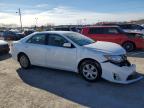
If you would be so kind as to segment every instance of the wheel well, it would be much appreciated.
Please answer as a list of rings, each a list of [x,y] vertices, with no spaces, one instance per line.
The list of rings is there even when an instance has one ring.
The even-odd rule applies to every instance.
[[[78,68],[79,71],[81,64],[85,61],[89,61],[96,62],[101,73],[102,71],[102,70],[101,66],[99,62],[93,59],[89,58],[84,58],[86,59],[82,59],[79,63],[77,68]]]
[[[22,55],[26,55],[27,56],[24,52],[20,52],[17,56],[17,60],[19,61],[19,57]]]
[[[134,42],[130,41],[126,41],[124,42],[123,42],[122,46],[126,43],[132,43],[136,49],[136,46]]]

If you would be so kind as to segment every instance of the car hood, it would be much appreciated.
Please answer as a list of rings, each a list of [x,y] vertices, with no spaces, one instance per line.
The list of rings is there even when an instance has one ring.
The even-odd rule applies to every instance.
[[[98,51],[102,51],[101,52],[110,54],[115,55],[121,55],[126,54],[126,51],[119,45],[114,43],[108,42],[98,41],[92,44],[86,45],[83,47],[87,48]]]
[[[3,45],[8,44],[6,41],[0,40],[0,45]]]

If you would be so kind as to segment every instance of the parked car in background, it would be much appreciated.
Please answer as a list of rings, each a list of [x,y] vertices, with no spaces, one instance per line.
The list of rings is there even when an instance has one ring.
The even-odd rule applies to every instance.
[[[23,31],[24,36],[27,36],[35,32],[35,30],[31,29],[27,29]]]
[[[9,53],[9,49],[10,51],[8,43],[6,41],[2,40],[0,40],[0,54],[5,53]]]
[[[136,24],[120,24],[119,27],[121,28],[126,32],[136,32],[143,33],[144,35],[144,27],[140,25]]]
[[[11,31],[4,31],[2,35],[2,36],[4,39],[5,40],[17,40],[17,34],[15,32]]]
[[[20,39],[25,37],[26,36],[22,33],[16,33],[17,35],[17,40],[21,40]]]
[[[68,31],[79,32],[79,29],[76,27],[54,27],[53,30],[56,31]]]
[[[54,27],[54,29],[53,27],[54,31],[69,31],[71,30],[67,27]]]
[[[118,26],[126,32],[138,32],[144,34],[144,27],[140,25],[136,24],[116,24],[112,23],[108,23],[106,24],[102,24],[105,25],[110,25],[108,26],[112,25],[111,26],[113,25]]]
[[[102,78],[112,82],[126,84],[134,82],[139,80],[143,77],[136,73],[136,66],[130,63],[127,59],[126,55],[126,51],[119,45],[114,43],[97,41],[97,42],[85,36],[75,32],[63,31],[64,32],[56,31],[48,31],[50,32],[45,32],[35,33],[24,38],[19,41],[13,42],[11,49],[11,53],[13,58],[19,62],[22,68],[27,69],[32,65],[42,66],[47,67],[65,70],[76,72],[83,76],[83,78],[87,80],[88,81],[96,81]]]
[[[0,40],[2,40],[3,39],[2,34],[3,36],[3,31],[1,29],[0,34]]]
[[[129,32],[124,32],[120,27],[116,26],[90,26],[88,27],[84,27],[81,32],[82,34],[95,40],[96,41],[104,41],[113,42],[119,44],[124,47],[127,51],[133,51],[135,49],[144,49],[144,35],[139,33]]]
[[[4,31],[2,34],[2,38],[5,40],[18,40],[24,37],[25,36],[21,33],[14,31]]]
[[[1,38],[4,31],[0,30],[0,36]]]

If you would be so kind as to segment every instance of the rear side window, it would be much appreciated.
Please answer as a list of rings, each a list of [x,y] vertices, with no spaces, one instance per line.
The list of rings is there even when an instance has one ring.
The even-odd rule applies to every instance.
[[[28,43],[37,44],[44,45],[46,41],[46,37],[45,34],[37,34],[33,36],[26,42]]]
[[[107,28],[90,28],[89,30],[89,34],[116,34],[120,32],[115,28],[109,28],[105,27]]]
[[[117,29],[115,28],[107,28],[107,33],[110,34],[118,34],[119,33]]]
[[[104,34],[104,32],[103,28],[89,28],[89,34]]]
[[[123,29],[132,29],[132,25],[118,25]]]

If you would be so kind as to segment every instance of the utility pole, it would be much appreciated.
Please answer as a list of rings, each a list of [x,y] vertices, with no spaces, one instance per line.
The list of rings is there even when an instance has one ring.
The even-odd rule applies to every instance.
[[[36,24],[36,28],[38,23],[38,18],[37,17],[35,18]]]
[[[19,7],[18,12],[15,12],[19,14],[20,19],[21,31],[23,30],[22,21],[21,11]]]

